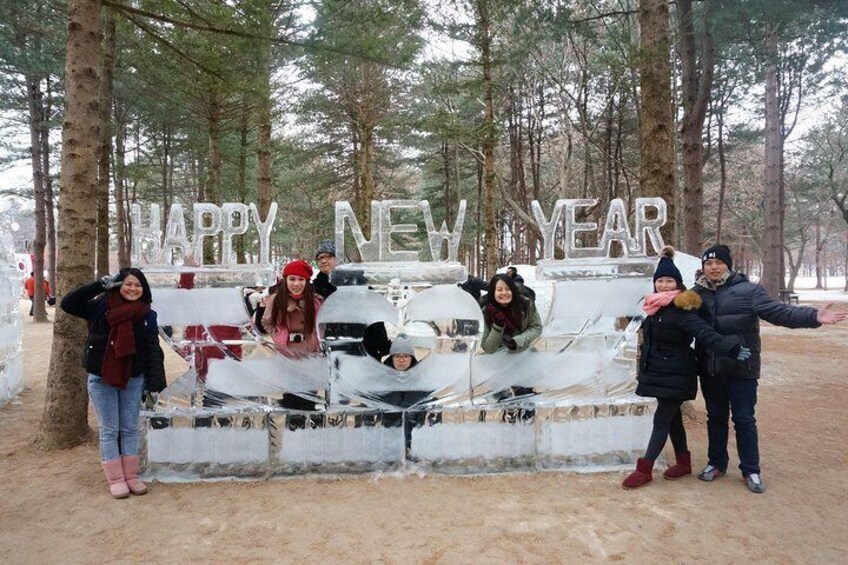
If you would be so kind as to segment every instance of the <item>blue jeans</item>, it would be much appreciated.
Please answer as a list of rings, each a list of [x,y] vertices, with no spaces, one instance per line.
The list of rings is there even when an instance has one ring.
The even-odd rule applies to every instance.
[[[721,378],[709,376],[701,378],[702,392],[706,403],[708,436],[709,441],[708,452],[709,463],[726,473],[729,459],[727,450],[728,438],[728,419],[731,413],[736,435],[738,456],[740,460],[739,468],[744,476],[753,473],[760,473],[759,459],[758,436],[755,415],[758,380],[741,378]]]
[[[107,461],[116,459],[123,455],[137,455],[139,440],[138,426],[144,383],[143,374],[129,379],[126,389],[117,388],[105,382],[100,376],[88,374],[88,391],[99,422],[99,435],[102,460]]]

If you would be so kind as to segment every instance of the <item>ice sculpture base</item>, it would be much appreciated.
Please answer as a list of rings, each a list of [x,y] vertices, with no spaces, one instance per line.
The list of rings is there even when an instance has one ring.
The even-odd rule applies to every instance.
[[[461,474],[553,470],[600,471],[632,464],[643,452],[651,429],[654,404],[634,397],[631,402],[543,408],[518,407],[474,408],[453,408],[414,413],[365,411],[298,412],[274,409],[236,412],[184,411],[167,414],[149,412],[142,414],[144,477],[165,482],[234,479],[252,480],[309,474],[338,474],[395,471]]]

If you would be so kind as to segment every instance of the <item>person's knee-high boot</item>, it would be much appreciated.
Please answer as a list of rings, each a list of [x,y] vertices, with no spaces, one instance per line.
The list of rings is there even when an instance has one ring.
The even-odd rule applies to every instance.
[[[638,458],[637,463],[636,470],[629,474],[622,483],[622,487],[626,489],[632,489],[640,487],[652,481],[652,471],[654,463],[654,460],[642,458]]]
[[[691,460],[691,455],[689,451],[682,451],[680,452],[675,452],[676,460],[676,464],[668,468],[667,468],[663,474],[663,478],[671,480],[676,479],[692,473]]]
[[[122,466],[122,462],[119,458],[101,462],[109,486],[110,492],[113,498],[127,498],[129,495],[129,488],[125,480]]]
[[[122,456],[121,458],[125,480],[130,492],[134,495],[142,495],[148,493],[148,488],[146,484],[137,478],[139,462],[138,456]]]

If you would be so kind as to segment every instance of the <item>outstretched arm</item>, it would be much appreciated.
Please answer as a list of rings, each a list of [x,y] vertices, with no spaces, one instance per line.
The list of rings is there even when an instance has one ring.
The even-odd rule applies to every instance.
[[[768,296],[763,287],[756,284],[752,298],[752,306],[758,317],[772,324],[790,328],[815,328],[821,325],[817,318],[818,311],[814,307],[802,306],[793,306],[782,303]]]

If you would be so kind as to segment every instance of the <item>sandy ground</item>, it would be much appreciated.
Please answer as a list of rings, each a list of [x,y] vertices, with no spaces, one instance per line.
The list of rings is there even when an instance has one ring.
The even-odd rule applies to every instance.
[[[736,471],[710,485],[691,477],[672,482],[656,477],[652,484],[633,492],[619,488],[625,473],[587,474],[557,473],[464,477],[438,476],[307,478],[246,483],[153,484],[148,496],[111,500],[101,473],[96,441],[63,452],[41,452],[29,444],[42,412],[51,327],[25,322],[25,390],[19,399],[0,407],[0,563],[201,562],[291,562],[305,560],[333,563],[514,563],[590,562],[673,563],[703,562],[842,563],[848,550],[848,455],[845,436],[848,429],[848,324],[812,331],[764,327],[765,364],[758,413],[766,494],[749,494]],[[703,407],[699,398],[693,419],[687,422],[694,463],[699,468],[705,463],[705,431]]]

